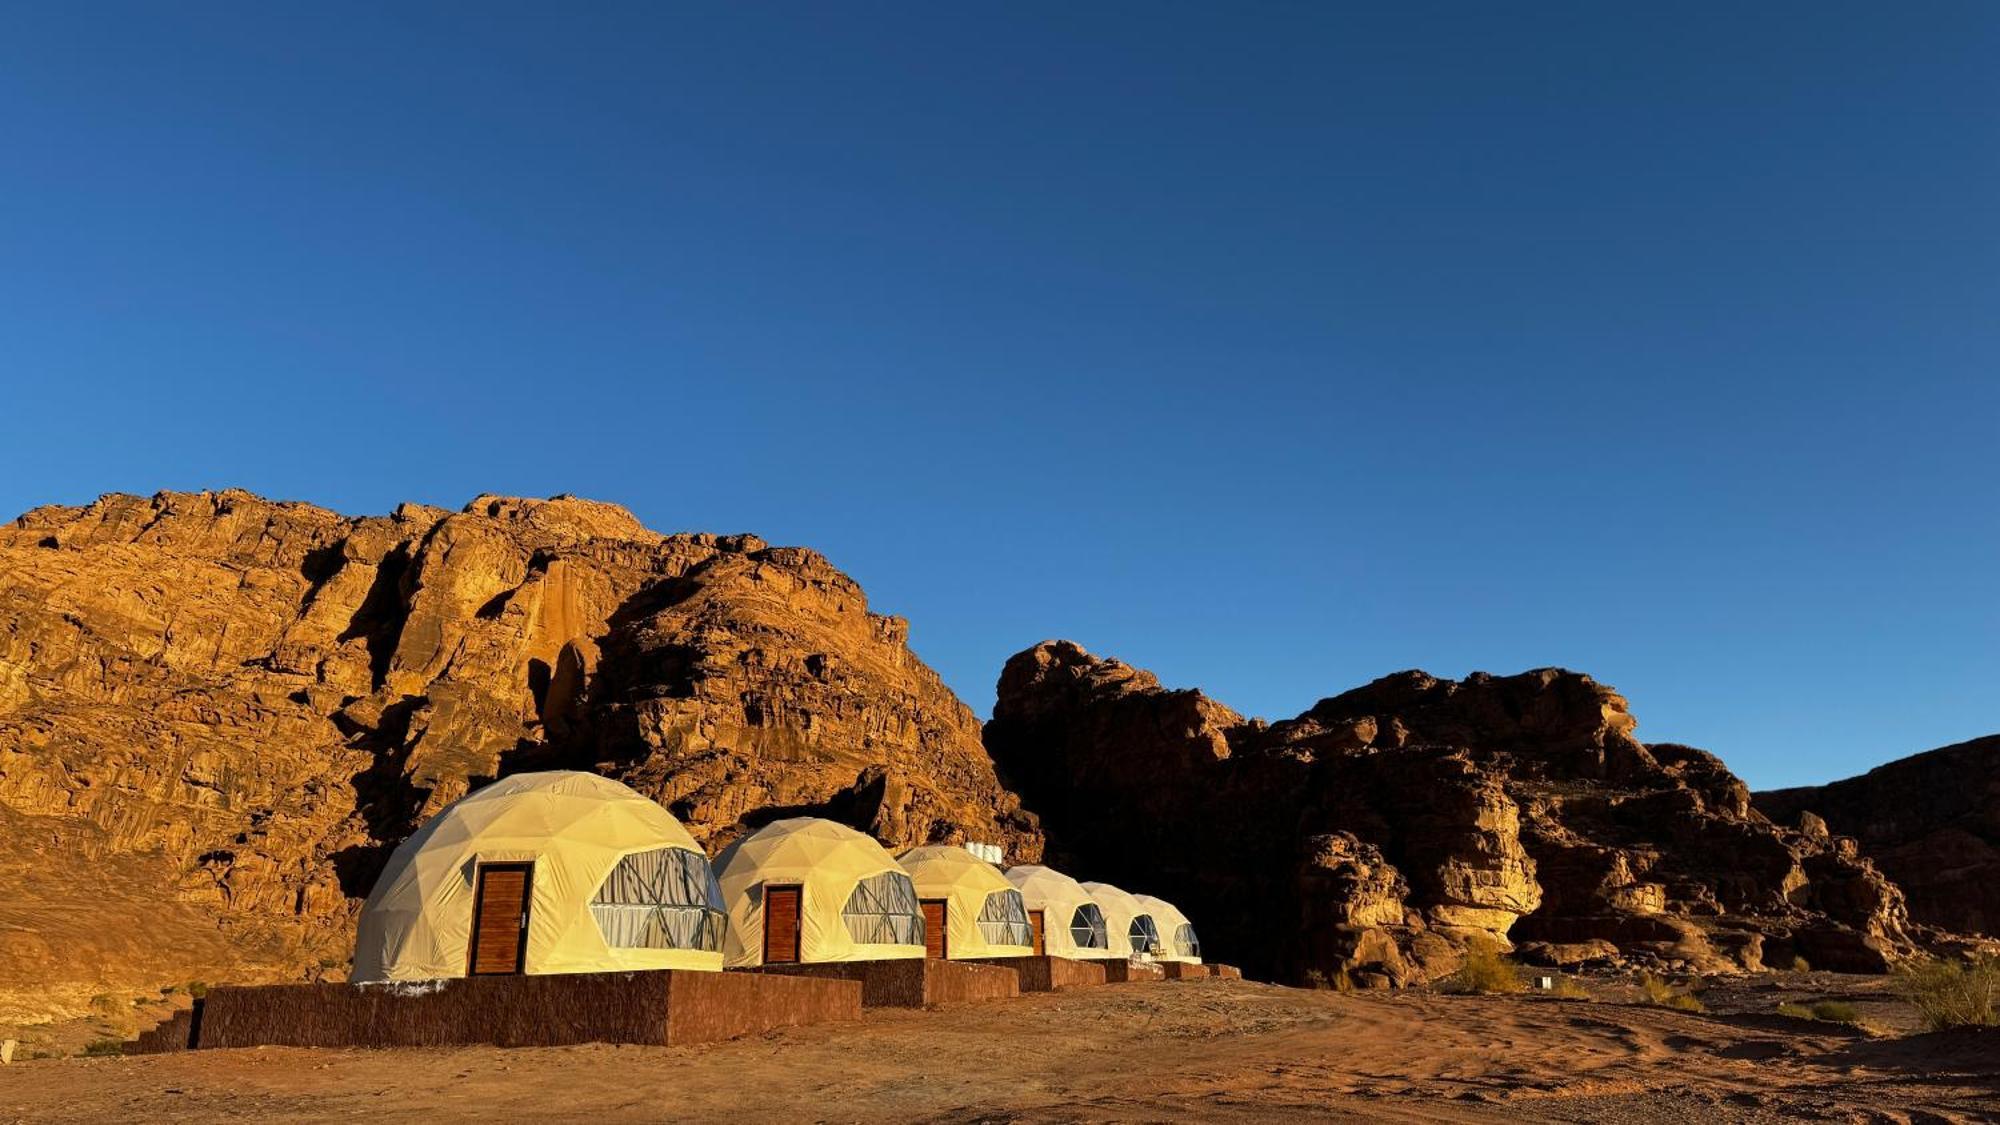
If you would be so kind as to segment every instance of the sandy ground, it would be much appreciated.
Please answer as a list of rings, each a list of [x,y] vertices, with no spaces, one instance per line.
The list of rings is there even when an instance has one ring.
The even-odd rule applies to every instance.
[[[1711,1015],[1626,1004],[1612,988],[1591,999],[1311,992],[1222,980],[1133,984],[927,1011],[872,1010],[860,1024],[825,1025],[702,1047],[408,1050],[391,1051],[263,1049],[127,1058],[41,1060],[0,1068],[0,1121],[342,1121],[364,1119],[662,1121],[1227,1121],[1306,1117],[1337,1120],[1634,1122],[1704,1120],[2000,1121],[2000,1032],[1881,1036],[1768,1014],[1776,999],[1813,992],[1812,982],[1747,981],[1705,994]],[[1888,1014],[1894,1002],[1866,989],[1860,996]]]

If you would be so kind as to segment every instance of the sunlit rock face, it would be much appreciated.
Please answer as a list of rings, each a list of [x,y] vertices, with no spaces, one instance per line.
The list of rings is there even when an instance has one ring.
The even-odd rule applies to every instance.
[[[584,768],[615,777],[662,801],[711,849],[772,817],[807,812],[845,819],[896,847],[969,839],[997,842],[1025,862],[1039,857],[1039,831],[995,780],[974,716],[908,648],[906,622],[871,612],[861,587],[816,553],[743,536],[661,535],[610,503],[481,496],[456,513],[414,504],[365,519],[234,492],[105,497],[85,507],[41,507],[0,528],[0,810],[24,873],[0,909],[0,993],[29,1005],[72,982],[77,995],[177,980],[339,974],[348,958],[352,915],[391,847],[430,814],[485,780],[525,769]]]

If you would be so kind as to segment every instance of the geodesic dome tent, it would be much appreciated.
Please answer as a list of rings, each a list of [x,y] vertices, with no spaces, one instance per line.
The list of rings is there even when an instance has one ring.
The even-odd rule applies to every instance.
[[[1033,953],[1033,935],[1023,896],[996,867],[956,844],[910,848],[896,857],[910,875],[925,916],[927,948],[931,956],[955,959],[1028,956]]]
[[[846,826],[816,817],[778,820],[737,841],[716,858],[716,867],[730,921],[723,954],[728,968],[772,963],[865,961],[925,957],[925,932],[912,878],[875,839]]]
[[[720,892],[703,850],[665,808],[619,782],[583,772],[553,771],[509,776],[451,803],[396,848],[360,913],[353,971],[355,981],[418,980],[500,973],[548,974],[670,968],[720,970],[725,921]]]
[[[1142,954],[1157,955],[1163,946],[1155,921],[1143,903],[1136,897],[1112,885],[1096,882],[1087,882],[1082,884],[1104,912],[1107,930],[1111,933],[1114,950],[1122,935],[1128,955]]]
[[[1145,908],[1153,921],[1161,941],[1161,948],[1155,955],[1158,960],[1201,964],[1200,945],[1193,926],[1184,913],[1172,904],[1154,896],[1134,894],[1134,899]]]
[[[1039,929],[1043,939],[1041,952],[1048,955],[1079,959],[1094,959],[1126,956],[1125,946],[1113,944],[1101,909],[1084,886],[1059,871],[1041,865],[1019,865],[1006,870],[1006,878],[1022,894],[1033,928]]]

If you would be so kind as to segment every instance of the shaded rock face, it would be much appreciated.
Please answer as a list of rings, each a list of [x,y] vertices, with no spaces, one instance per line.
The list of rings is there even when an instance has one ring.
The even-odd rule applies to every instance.
[[[350,950],[350,919],[392,846],[431,813],[485,780],[529,768],[598,769],[662,800],[711,848],[774,817],[807,812],[846,820],[896,847],[969,839],[999,842],[1024,860],[1039,856],[1039,830],[995,780],[974,716],[908,648],[906,622],[870,612],[862,589],[815,553],[736,536],[654,534],[619,507],[570,498],[541,501],[482,496],[456,513],[416,505],[361,519],[236,492],[105,497],[90,506],[37,508],[0,530],[0,810],[37,855],[36,899],[9,901],[1,943],[0,997],[68,964],[90,989],[191,977],[338,972]],[[104,935],[48,931],[84,898],[108,911]],[[124,950],[134,929],[151,926],[146,958]],[[180,970],[157,963],[176,945],[188,950]]]
[[[1817,834],[1839,833],[1855,838],[1864,852],[1905,891],[1912,916],[1922,923],[1966,933],[2000,935],[2000,736],[1990,736],[1900,759],[1859,776],[1823,786],[1786,789],[1755,794],[1754,805],[1772,819]]]
[[[1803,956],[1819,967],[1878,971],[1917,946],[1900,892],[1843,839],[1778,827],[1751,809],[1749,790],[1711,755],[1684,746],[1640,744],[1624,699],[1586,676],[1554,669],[1453,682],[1410,671],[1322,701],[1300,717],[1273,724],[1250,721],[1198,692],[1166,690],[1148,673],[1065,642],[1046,642],[1009,660],[985,740],[999,770],[1047,829],[1050,861],[1141,891],[1157,887],[1202,921],[1206,946],[1284,979],[1307,980],[1345,970],[1364,982],[1404,983],[1450,972],[1470,944],[1529,944],[1545,962],[1613,959],[1700,970],[1760,968],[1763,959]]]

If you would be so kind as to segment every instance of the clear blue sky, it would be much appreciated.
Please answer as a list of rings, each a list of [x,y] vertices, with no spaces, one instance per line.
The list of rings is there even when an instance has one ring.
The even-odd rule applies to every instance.
[[[2000,6],[1984,3],[586,6],[16,5],[0,16],[0,507],[227,485],[369,513],[409,498],[456,507],[480,491],[616,499],[662,530],[748,531],[821,549],[913,625],[914,646],[982,713],[1004,657],[1044,637],[1067,636],[1269,718],[1405,666],[1453,676],[1554,664],[1590,671],[1631,697],[1644,737],[1709,746],[1758,786],[1819,781],[2000,726]]]

